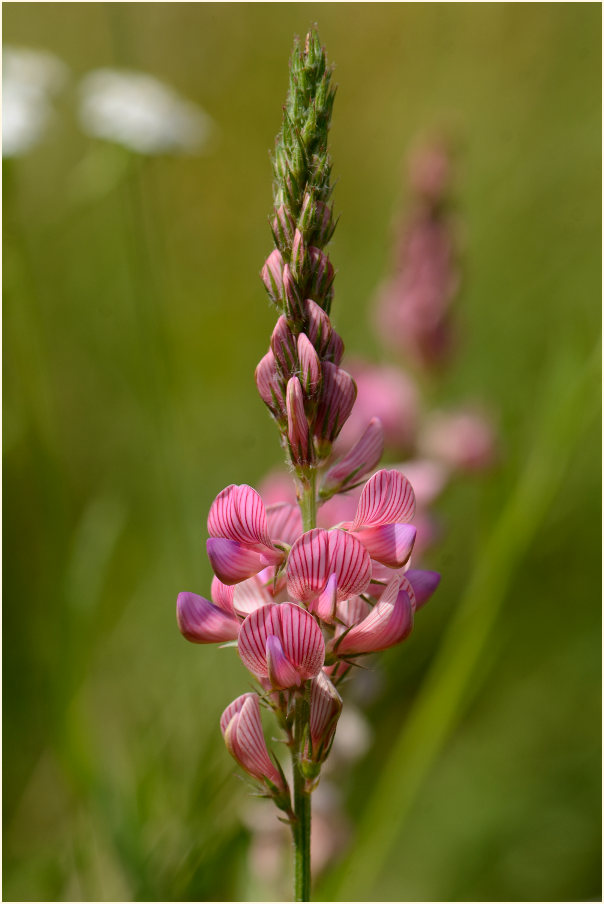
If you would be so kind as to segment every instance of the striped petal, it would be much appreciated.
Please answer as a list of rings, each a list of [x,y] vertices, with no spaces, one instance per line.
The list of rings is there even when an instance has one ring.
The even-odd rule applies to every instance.
[[[398,643],[409,635],[413,626],[413,607],[411,599],[405,589],[399,589],[400,578],[396,575],[387,587],[381,599],[364,620],[354,626],[340,641],[336,640],[334,644],[335,651],[342,656],[353,656],[358,654],[381,651]]]
[[[310,715],[310,734],[312,745],[312,757],[315,762],[321,762],[328,753],[343,703],[340,695],[327,675],[322,669],[312,681],[311,690]]]
[[[237,614],[245,616],[254,611],[262,606],[272,604],[273,601],[270,593],[259,575],[255,575],[249,579],[235,585],[233,589],[233,607]]]
[[[227,613],[233,615],[235,614],[233,603],[234,586],[225,584],[214,576],[211,585],[211,597],[214,604]]]
[[[226,708],[221,717],[220,724],[227,749],[242,768],[255,778],[262,780],[268,780],[282,790],[284,789],[283,779],[270,758],[263,733],[258,694],[248,693],[238,698]]]
[[[433,571],[421,570],[410,570],[406,572],[405,576],[411,585],[415,593],[416,603],[416,609],[420,609],[429,599],[439,585],[441,577],[439,573]]]
[[[179,628],[184,637],[194,643],[203,644],[207,643],[224,642],[236,639],[239,633],[240,623],[236,616],[228,614],[203,597],[190,592],[181,592],[177,598],[177,620]]]
[[[318,350],[319,354],[323,357],[326,350],[330,342],[332,333],[332,326],[329,317],[325,311],[311,299],[307,299],[304,303],[307,323],[306,333],[314,348]]]
[[[238,647],[240,656],[245,666],[252,672],[260,677],[269,678],[267,658],[267,640],[270,635],[277,637],[281,644],[284,655],[302,680],[314,677],[320,670],[324,662],[325,648],[323,636],[318,624],[311,614],[299,606],[289,603],[281,603],[262,607],[251,613],[243,622],[239,636]]]
[[[312,603],[325,589],[329,578],[335,573],[337,585],[337,602],[367,589],[371,576],[371,561],[369,555],[361,543],[353,535],[338,529],[327,531],[319,528],[306,532],[294,545],[290,553],[287,566],[288,582],[288,592],[292,598],[307,604]]]
[[[248,578],[259,572],[266,565],[259,553],[233,540],[221,538],[209,538],[206,543],[207,553],[213,570],[222,583],[230,585],[235,584]]]
[[[412,519],[415,508],[415,499],[412,486],[409,482],[399,471],[382,469],[369,479],[362,492],[359,501],[356,514],[350,530],[355,531],[364,528],[399,522],[407,522]]]
[[[323,592],[309,606],[309,610],[318,616],[319,618],[328,623],[332,623],[336,617],[337,595],[337,574],[333,573],[328,580]]]
[[[409,524],[396,523],[362,529],[354,534],[366,548],[371,558],[391,568],[401,568],[408,560],[412,552],[417,532],[416,528]]]
[[[267,516],[269,533],[274,542],[284,544],[291,546],[302,533],[303,526],[300,509],[298,505],[286,502],[282,502],[267,507]]]
[[[321,384],[321,366],[319,358],[315,349],[308,338],[304,333],[299,333],[297,343],[298,356],[300,364],[300,378],[305,394],[309,397],[315,396]]]
[[[220,492],[212,504],[208,517],[208,532],[211,537],[225,538],[249,545],[260,544],[273,547],[268,532],[267,516],[264,504],[259,494],[252,487],[245,485],[230,485]]]
[[[287,419],[287,433],[293,461],[298,464],[308,464],[311,459],[311,441],[308,421],[304,406],[304,393],[299,379],[295,376],[288,381],[286,395]]]
[[[296,340],[285,318],[282,314],[278,319],[271,338],[271,348],[275,358],[286,380],[298,369],[297,349]]]
[[[317,437],[332,442],[336,439],[342,427],[352,411],[357,392],[356,385],[352,377],[348,373],[332,363],[324,361],[322,365],[323,381],[321,394],[315,418],[314,432]]]
[[[373,418],[362,436],[345,457],[335,464],[326,474],[322,486],[322,493],[327,492],[333,493],[337,489],[342,489],[357,482],[374,468],[379,462],[383,453],[384,445],[383,429],[379,418]]]
[[[357,595],[339,603],[337,607],[337,615],[339,620],[344,626],[349,627],[356,624],[361,621],[371,612],[371,608],[370,604]],[[339,625],[335,633],[342,633]]]
[[[280,639],[274,635],[268,635],[266,642],[266,660],[269,680],[273,688],[278,689],[285,689],[296,686],[300,686],[302,680],[299,674],[286,656]]]
[[[278,422],[286,419],[286,412],[284,388],[277,370],[276,361],[273,353],[270,349],[256,367],[255,378],[258,391],[260,396]]]

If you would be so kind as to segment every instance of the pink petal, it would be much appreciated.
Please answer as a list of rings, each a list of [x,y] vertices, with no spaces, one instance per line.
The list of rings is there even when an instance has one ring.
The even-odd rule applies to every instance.
[[[202,644],[207,643],[224,642],[236,639],[239,633],[240,623],[238,619],[228,614],[204,598],[190,592],[183,592],[178,595],[177,602],[177,620],[179,628],[184,637],[192,642]]]
[[[370,604],[357,595],[355,595],[346,600],[339,602],[337,608],[337,616],[344,626],[349,627],[356,624],[361,621],[372,611]],[[341,633],[340,626],[336,630],[336,634]]]
[[[330,554],[329,569],[329,574],[336,572],[337,578],[337,597],[338,601],[363,592],[367,589],[371,576],[371,560],[366,550],[356,537],[342,530],[336,529],[329,531],[329,550]]]
[[[344,352],[344,344],[339,334],[333,329],[329,341],[325,350],[325,359],[330,362],[336,365],[340,365]]]
[[[329,317],[325,311],[311,299],[307,299],[304,304],[307,323],[306,332],[311,343],[318,351],[322,357],[330,341],[332,333],[332,326]]]
[[[310,717],[310,732],[314,757],[320,756],[322,751],[328,746],[335,731],[336,724],[343,705],[341,697],[333,684],[322,669],[312,681],[311,690]]]
[[[414,493],[410,483],[399,471],[393,469],[389,470],[382,469],[377,472],[367,483],[363,489],[359,502],[355,518],[350,528],[353,532],[363,527],[371,527],[398,522],[407,522],[412,519],[415,507]]]
[[[270,254],[267,259],[262,270],[261,276],[269,296],[274,303],[279,305],[281,301],[283,290],[283,259],[281,253],[275,248]]]
[[[309,462],[311,458],[311,444],[308,420],[304,409],[304,393],[299,379],[294,376],[288,381],[286,395],[288,438],[293,460],[298,464],[304,464]]]
[[[300,366],[300,378],[305,394],[309,397],[315,395],[319,388],[321,383],[321,366],[319,358],[315,349],[308,338],[303,332],[298,335],[297,347]]]
[[[235,615],[233,604],[234,587],[231,585],[227,585],[214,576],[211,585],[211,596],[213,603],[228,614]]]
[[[332,363],[324,361],[322,366],[323,376],[323,382],[321,394],[315,418],[314,434],[320,438],[333,443],[352,410],[356,396],[356,386],[354,381],[348,373]]]
[[[266,643],[269,635],[273,635],[281,641],[284,655],[303,681],[317,674],[324,662],[325,648],[323,636],[318,624],[311,614],[299,606],[288,603],[265,606],[251,613],[243,622],[239,636],[238,647],[240,656],[245,666],[256,675],[265,678],[269,677],[266,652]]]
[[[329,540],[328,531],[317,528],[305,533],[295,542],[290,552],[287,565],[287,580],[288,594],[294,599],[307,604],[313,601],[323,590],[329,576],[328,568],[329,560]]]
[[[280,689],[285,689],[296,686],[300,686],[301,682],[301,678],[297,671],[291,664],[285,654],[280,639],[274,635],[268,635],[266,642],[266,660],[269,679],[273,688]]]
[[[268,507],[267,512],[268,525],[269,533],[274,542],[284,544],[291,546],[302,533],[302,519],[300,510],[298,505],[286,502],[281,502]]]
[[[208,538],[206,546],[208,555],[212,568],[219,579],[225,584],[232,585],[244,580],[259,572],[265,565],[259,553],[233,540],[221,538]]]
[[[413,588],[416,599],[416,609],[420,609],[429,599],[439,585],[441,577],[439,573],[433,571],[421,570],[410,570],[406,572],[405,576]]]
[[[397,644],[408,636],[413,626],[413,609],[410,597],[404,590],[399,590],[399,578],[395,577],[385,590],[381,600],[364,620],[353,627],[335,646],[338,655],[352,656],[363,653],[380,651]]]
[[[221,718],[221,727],[227,748],[236,761],[251,775],[261,780],[268,779],[280,789],[284,787],[282,778],[269,756],[261,723],[259,700],[257,694],[249,693],[241,696],[227,707]]]
[[[271,337],[271,346],[275,359],[279,366],[286,380],[297,370],[298,364],[296,340],[285,318],[282,314],[278,319]]]
[[[256,367],[255,378],[258,391],[260,396],[275,418],[280,421],[285,420],[286,412],[284,386],[278,373],[274,353],[270,349]]]
[[[309,605],[309,611],[313,612],[324,621],[329,623],[333,622],[336,614],[337,594],[337,574],[333,573],[328,580],[325,588],[313,603]]]
[[[355,532],[355,536],[363,543],[371,558],[391,568],[401,568],[408,560],[413,549],[417,531],[413,525],[397,523],[366,528]]]
[[[273,601],[270,593],[259,575],[255,575],[247,580],[236,584],[233,588],[233,606],[237,614],[245,616],[254,611],[262,606],[272,604]]]
[[[268,532],[266,510],[260,496],[251,486],[245,485],[230,485],[218,494],[210,509],[207,525],[209,536],[219,538],[225,538],[249,545],[260,544],[273,547]]]
[[[382,455],[384,446],[383,431],[379,418],[373,418],[362,436],[345,457],[335,464],[326,474],[322,484],[322,491],[334,489],[356,483],[377,465]]]

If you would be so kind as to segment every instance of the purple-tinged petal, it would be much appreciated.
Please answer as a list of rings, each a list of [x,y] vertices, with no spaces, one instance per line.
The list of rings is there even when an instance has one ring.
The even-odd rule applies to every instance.
[[[232,588],[233,592],[233,606],[236,613],[243,616],[247,616],[251,612],[265,605],[272,604],[273,602],[271,595],[258,574],[246,580],[238,583]]]
[[[380,600],[365,619],[351,628],[349,632],[334,644],[337,653],[343,657],[384,650],[400,642],[408,636],[413,626],[413,609],[410,597],[404,590],[399,590],[399,578],[395,577],[389,584]]]
[[[383,430],[379,418],[373,418],[362,436],[349,452],[328,471],[322,483],[322,492],[333,492],[337,489],[346,487],[357,482],[374,468],[379,462],[383,453],[384,445]]]
[[[201,644],[231,641],[237,638],[240,626],[239,620],[234,616],[228,614],[204,598],[190,592],[183,592],[178,595],[177,602],[177,620],[179,628],[184,637],[192,642]]]
[[[293,461],[297,464],[309,464],[312,457],[310,434],[308,422],[304,407],[304,395],[299,379],[294,376],[288,382],[286,396],[288,432],[288,440]]]
[[[286,412],[284,388],[277,370],[275,356],[270,349],[257,366],[255,373],[256,384],[260,396],[278,422],[286,419]]]
[[[313,245],[308,248],[308,256],[310,268],[309,273],[309,293],[312,297],[321,299],[327,296],[335,277],[335,271],[327,255]]]
[[[309,723],[312,746],[312,757],[315,762],[322,762],[329,750],[343,703],[340,695],[331,681],[322,669],[313,680],[311,686],[310,718]]]
[[[353,533],[365,547],[371,557],[390,568],[400,568],[405,565],[411,554],[415,540],[417,531],[415,527],[409,524],[396,523],[362,529]]]
[[[338,601],[363,592],[367,589],[371,578],[371,561],[369,555],[362,544],[350,533],[337,529],[328,532],[329,540],[329,574],[336,573],[337,577],[337,597]]]
[[[291,546],[302,533],[302,519],[300,509],[298,505],[286,502],[281,502],[267,507],[267,516],[269,533],[274,542],[285,544]]]
[[[295,542],[290,552],[287,565],[287,582],[288,594],[294,599],[307,604],[311,602],[322,592],[329,577],[329,535],[327,530],[317,528],[306,532]]]
[[[259,494],[252,487],[245,485],[230,485],[218,494],[210,509],[207,522],[208,532],[211,537],[222,537],[252,546],[259,544],[271,548],[272,544],[268,532],[268,526],[265,506]]]
[[[231,585],[226,585],[214,575],[211,585],[211,596],[213,603],[228,614],[235,615],[233,604],[234,587]]]
[[[262,270],[261,277],[270,298],[276,305],[280,305],[282,301],[283,291],[283,269],[284,265],[281,253],[275,248],[267,258]]]
[[[300,333],[298,336],[297,346],[298,356],[300,364],[300,380],[305,393],[308,397],[312,397],[319,390],[321,382],[321,366],[319,358],[315,349],[306,334]]]
[[[433,571],[423,570],[410,570],[406,572],[405,576],[413,588],[416,599],[416,610],[421,608],[429,599],[438,587],[441,577],[439,573]]]
[[[336,617],[337,594],[337,574],[333,573],[329,578],[322,593],[309,605],[309,610],[318,616],[319,618],[328,623],[332,623]]]
[[[313,299],[308,299],[304,302],[307,326],[306,332],[310,341],[322,358],[330,342],[333,329],[328,315]]]
[[[207,543],[207,553],[213,570],[218,578],[225,584],[232,585],[249,578],[260,571],[265,565],[259,553],[233,540],[222,538],[208,538]]]
[[[284,789],[283,779],[269,756],[262,727],[258,694],[248,693],[238,698],[229,705],[222,715],[220,723],[226,746],[229,752],[243,769],[257,779],[268,780],[282,790]]]
[[[276,361],[286,379],[287,379],[297,370],[298,366],[297,347],[296,340],[285,318],[282,314],[278,319],[271,337],[271,347]]]
[[[324,662],[325,648],[323,636],[318,624],[311,614],[299,606],[289,603],[283,603],[263,607],[251,613],[244,621],[241,628],[238,644],[239,654],[245,666],[252,672],[260,677],[269,678],[269,673],[266,654],[266,644],[268,636],[273,635],[280,640],[284,655],[302,680],[314,677],[320,670]]]
[[[364,528],[399,522],[407,522],[412,519],[415,508],[415,499],[412,486],[409,482],[399,471],[382,469],[370,478],[362,491],[354,521],[349,529],[355,531]]]
[[[315,419],[314,430],[315,435],[321,439],[333,442],[337,437],[341,429],[351,412],[356,396],[356,384],[349,374],[334,364],[324,361],[322,365],[323,379],[322,389]]]
[[[325,349],[324,358],[335,365],[338,366],[341,362],[344,352],[344,343],[339,334],[333,329],[332,333]]]
[[[280,639],[274,635],[268,635],[266,642],[266,660],[268,673],[268,677],[273,688],[278,689],[285,689],[296,686],[300,686],[302,680],[299,674],[289,661],[284,652]]]

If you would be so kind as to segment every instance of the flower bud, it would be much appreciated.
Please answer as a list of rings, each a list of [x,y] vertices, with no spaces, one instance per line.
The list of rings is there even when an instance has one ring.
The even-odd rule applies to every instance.
[[[310,749],[307,749],[307,754],[314,762],[319,763],[325,760],[329,752],[343,704],[342,698],[323,670],[312,680],[311,689],[310,714]]]
[[[344,344],[339,334],[333,329],[325,351],[324,358],[336,365],[340,365],[344,352]]]
[[[287,379],[297,370],[298,362],[296,340],[285,318],[282,314],[278,319],[271,337],[271,347],[276,361],[282,373]]]
[[[299,379],[294,376],[288,381],[286,395],[287,419],[287,431],[292,461],[298,465],[310,464],[312,459],[312,450],[309,427],[304,405],[304,395]]]
[[[290,268],[289,264],[285,264],[283,271],[283,286],[285,307],[285,311],[288,321],[293,323],[302,321],[303,315],[303,303],[298,286]]]
[[[310,341],[318,353],[320,357],[325,357],[326,350],[329,346],[333,331],[330,319],[326,312],[312,299],[306,299],[304,304],[306,319],[306,327],[305,331],[308,336]]]
[[[297,226],[303,237],[308,241],[312,236],[313,227],[315,218],[315,203],[313,197],[310,193],[306,193],[304,197],[301,210],[298,219]]]
[[[328,257],[321,250],[312,245],[308,250],[308,255],[310,263],[308,290],[308,294],[316,299],[325,299],[333,282],[335,276],[335,272]]]
[[[323,380],[321,395],[314,422],[314,434],[320,440],[334,441],[351,412],[356,396],[356,385],[352,377],[334,364],[324,361],[322,366]]]
[[[280,205],[272,221],[271,227],[275,241],[279,248],[289,251],[292,245],[295,228],[295,222],[290,212],[284,205]]]
[[[315,220],[316,228],[314,236],[314,240],[317,247],[323,247],[328,243],[332,236],[335,228],[335,224],[332,220],[332,211],[328,205],[321,202],[317,202],[315,210]]]
[[[285,784],[282,776],[270,758],[263,732],[260,714],[259,697],[254,693],[248,693],[239,697],[226,708],[221,717],[220,725],[228,751],[242,768],[252,776],[277,788],[281,792],[285,791]]]
[[[306,248],[302,233],[296,228],[292,245],[291,262],[291,266],[292,272],[298,282],[302,281],[304,272],[307,264],[307,257]]]
[[[258,392],[276,420],[281,423],[285,422],[287,415],[283,387],[277,371],[276,361],[273,353],[270,349],[257,365],[255,376]]]
[[[262,280],[270,298],[276,306],[281,306],[283,302],[283,259],[281,254],[278,249],[274,249],[267,258],[261,273]]]
[[[336,492],[340,492],[358,482],[368,473],[374,469],[379,462],[383,453],[384,443],[382,425],[378,418],[372,418],[365,432],[345,457],[335,464],[325,475],[321,491],[321,496],[328,496]]]
[[[300,380],[306,397],[311,398],[318,392],[321,382],[321,365],[318,355],[306,334],[300,333],[298,337],[297,348],[300,365]]]

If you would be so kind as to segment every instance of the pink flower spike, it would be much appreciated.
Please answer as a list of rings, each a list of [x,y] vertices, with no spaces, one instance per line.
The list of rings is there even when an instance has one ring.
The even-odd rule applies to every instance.
[[[233,585],[226,585],[214,575],[211,585],[211,597],[214,604],[228,614],[234,615],[233,599],[234,589]]]
[[[328,623],[333,623],[336,615],[337,595],[337,574],[333,573],[328,580],[324,589],[320,595],[309,607],[309,611],[315,613],[319,618]]]
[[[363,489],[358,505],[356,514],[350,530],[355,531],[359,529],[400,522],[407,522],[412,519],[415,508],[415,499],[412,486],[409,482],[399,471],[381,469],[367,483]]]
[[[416,610],[422,608],[436,590],[440,582],[441,577],[439,573],[433,571],[421,570],[410,570],[406,572],[405,576],[413,588],[416,599]]]
[[[413,626],[413,608],[411,600],[405,589],[399,589],[399,577],[395,576],[387,587],[381,599],[365,619],[356,625],[338,641],[332,642],[338,655],[343,656],[354,656],[360,654],[384,650],[400,642],[408,636]]]
[[[373,469],[379,462],[383,453],[384,445],[383,430],[379,418],[373,418],[362,436],[345,457],[335,464],[326,474],[322,486],[322,493],[333,492],[337,489],[344,488],[357,482]]]
[[[268,635],[266,642],[266,660],[269,680],[273,688],[278,689],[285,689],[300,685],[302,680],[295,668],[291,665],[284,652],[280,639],[274,635]]]
[[[294,376],[288,381],[286,397],[288,432],[288,438],[293,461],[297,464],[308,464],[311,459],[311,446],[308,422],[304,407],[304,395],[299,379]]]
[[[367,550],[371,558],[391,568],[402,568],[407,562],[412,552],[417,532],[416,527],[409,524],[395,523],[366,528],[356,531],[354,535],[360,540]]]
[[[260,571],[266,564],[258,552],[235,541],[223,538],[211,538],[206,543],[207,553],[213,570],[221,582],[228,585],[232,585],[249,578]]]
[[[348,373],[329,361],[324,361],[322,365],[323,377],[323,385],[315,420],[314,432],[319,438],[331,442],[335,440],[348,417],[353,407],[356,396],[356,386],[354,381]]]
[[[191,642],[201,644],[231,641],[237,638],[239,632],[240,622],[235,616],[228,614],[204,598],[190,592],[183,592],[178,595],[177,602],[177,620],[179,628],[184,637]]]
[[[329,751],[343,704],[342,699],[335,687],[323,670],[312,680],[311,691],[310,714],[310,734],[312,746],[312,757],[315,762],[322,762]]]
[[[238,642],[239,654],[245,666],[256,675],[262,678],[270,678],[267,657],[267,638],[272,635],[280,641],[284,656],[299,678],[303,681],[313,677],[319,672],[324,662],[325,644],[321,630],[313,616],[304,609],[291,603],[284,603],[265,606],[251,613],[242,624]],[[282,678],[283,666],[279,673]]]
[[[319,388],[321,383],[321,366],[319,358],[315,349],[306,334],[299,333],[297,343],[298,356],[300,364],[300,377],[303,388],[308,397],[315,395]]]
[[[282,304],[283,288],[283,269],[284,265],[281,253],[275,248],[268,257],[263,267],[261,275],[263,282],[271,300],[277,305]]]
[[[280,790],[285,790],[282,777],[270,758],[263,733],[258,695],[254,693],[246,693],[235,700],[226,708],[221,717],[220,725],[228,751],[245,771],[257,779],[270,782]]]

